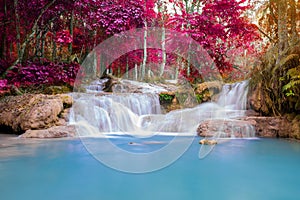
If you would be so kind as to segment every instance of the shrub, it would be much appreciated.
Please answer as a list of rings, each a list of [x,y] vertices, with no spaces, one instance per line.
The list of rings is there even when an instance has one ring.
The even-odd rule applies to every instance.
[[[35,86],[42,85],[62,85],[67,84],[73,86],[77,73],[80,67],[80,65],[76,63],[55,63],[48,61],[41,63],[29,62],[24,65],[17,65],[7,73],[6,78],[9,84],[19,87]]]

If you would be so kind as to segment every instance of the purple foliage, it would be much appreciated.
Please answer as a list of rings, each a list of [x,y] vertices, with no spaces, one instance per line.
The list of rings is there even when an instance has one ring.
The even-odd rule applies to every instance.
[[[0,94],[3,94],[7,92],[9,87],[8,86],[8,81],[5,79],[1,80],[0,78]]]
[[[18,87],[20,86],[41,85],[59,85],[66,84],[73,85],[78,71],[80,67],[80,65],[76,63],[54,63],[47,61],[49,62],[39,63],[29,62],[25,65],[17,65],[11,70],[7,74],[6,78],[8,79],[8,83],[14,85]]]

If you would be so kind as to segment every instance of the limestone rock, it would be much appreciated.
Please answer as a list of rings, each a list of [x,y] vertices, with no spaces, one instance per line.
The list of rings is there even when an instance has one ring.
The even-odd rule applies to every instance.
[[[253,126],[255,123],[255,121],[250,121],[227,119],[216,119],[214,120],[206,120],[201,123],[198,127],[197,132],[198,136],[205,137],[231,138],[234,137],[236,138],[253,137],[255,136],[255,132],[253,128]]]
[[[198,84],[195,89],[195,94],[200,95],[201,95],[202,99],[200,100],[203,102],[209,101],[210,99],[214,99],[214,96],[218,94],[222,89],[222,83],[218,81],[213,81],[209,82],[206,82]]]
[[[288,136],[289,138],[298,139],[299,141],[300,137],[300,115],[295,115],[297,116],[292,116],[290,119],[287,115],[287,119],[291,122],[290,123],[288,126],[286,125],[284,126],[288,127],[289,127],[290,131],[288,131]]]
[[[73,103],[73,100],[71,96],[65,94],[55,95],[31,94],[26,94],[21,96],[9,96],[4,98],[0,100],[0,125],[10,127],[15,132],[22,132],[31,129],[43,129],[51,127],[57,125],[61,125],[67,123],[61,116],[64,112],[65,108],[71,107]]]
[[[218,141],[214,140],[203,139],[199,141],[199,144],[206,145],[214,145],[218,143],[216,142]]]
[[[71,126],[54,126],[50,128],[46,129],[38,130],[28,130],[23,134],[19,137],[26,138],[57,138],[68,137],[72,137],[76,136],[76,131],[75,126],[69,125]]]
[[[211,92],[215,91],[217,92],[221,91],[222,87],[222,83],[218,81],[210,81],[212,82],[207,82],[201,83],[196,86],[195,93],[201,94],[202,93],[206,90],[210,90]]]
[[[198,135],[202,137],[211,137],[215,136],[224,137],[239,137],[237,138],[246,137],[254,137],[252,136],[261,137],[274,138],[278,137],[283,138],[291,138],[300,139],[300,119],[298,122],[295,117],[292,123],[283,117],[273,117],[253,116],[249,116],[238,120],[211,120],[203,121],[199,126],[197,130]],[[254,131],[255,135],[247,134],[247,131]],[[254,130],[250,128],[253,126]]]
[[[243,120],[250,121],[255,121],[254,125],[256,133],[256,136],[261,137],[273,137],[271,138],[278,137],[287,137],[288,132],[287,127],[287,123],[288,123],[284,118],[274,117],[253,116],[252,116],[248,116],[250,117],[247,117]]]
[[[250,89],[249,92],[248,96],[248,100],[250,108],[257,112],[261,113],[265,115],[269,115],[271,114],[271,110],[270,106],[272,105],[272,102],[269,96],[266,91],[264,91],[262,87],[262,83],[260,83],[255,86],[255,87]]]

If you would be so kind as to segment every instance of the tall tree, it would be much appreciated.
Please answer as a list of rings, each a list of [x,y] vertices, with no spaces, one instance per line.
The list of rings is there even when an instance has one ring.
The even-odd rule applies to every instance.
[[[278,10],[278,56],[278,63],[282,57],[282,55],[284,51],[288,46],[288,40],[287,21],[287,1],[285,0],[277,0]]]
[[[208,51],[210,55],[214,60],[221,73],[227,70],[232,70],[233,65],[228,61],[228,51],[236,47],[251,48],[254,42],[258,37],[255,26],[243,15],[246,10],[250,8],[249,6],[245,6],[246,1],[244,0],[239,1],[235,0],[201,1],[200,5],[198,1],[189,1],[185,0],[185,4],[178,2],[176,3],[181,10],[180,14],[175,14],[171,20],[170,27],[174,28],[174,29],[188,34]],[[185,7],[190,6],[190,9]],[[199,12],[195,11],[199,10]]]

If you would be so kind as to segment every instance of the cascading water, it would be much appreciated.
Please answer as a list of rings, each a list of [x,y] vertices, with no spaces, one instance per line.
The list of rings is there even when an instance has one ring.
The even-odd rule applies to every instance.
[[[156,86],[145,84],[139,87],[143,92],[147,91],[152,93],[127,93],[126,88],[118,86],[114,88],[124,93],[117,93],[106,95],[100,94],[103,86],[89,86],[88,90],[96,92],[92,94],[74,94],[75,102],[73,108],[73,122],[86,128],[78,130],[80,136],[87,136],[103,134],[127,134],[145,137],[158,134],[165,135],[180,135],[184,136],[196,134],[196,130],[199,124],[206,120],[221,120],[226,121],[228,130],[228,123],[236,133],[235,123],[237,119],[243,117],[246,106],[247,86],[249,82],[245,81],[242,82],[233,84],[225,84],[223,88],[217,103],[212,102],[204,103],[192,108],[177,110],[172,111],[166,114],[162,114],[159,101],[159,96],[157,93],[165,89]],[[241,134],[245,137],[252,137],[253,128],[245,127],[239,125],[240,132],[247,132]],[[221,132],[225,132],[221,127],[218,131],[218,137],[225,137]],[[139,84],[131,81],[130,84]]]
[[[246,110],[247,99],[248,89],[248,81],[241,81],[243,82],[239,82],[232,84],[225,84],[222,89],[220,96],[220,97],[217,102],[219,105],[229,109],[236,110]]]

